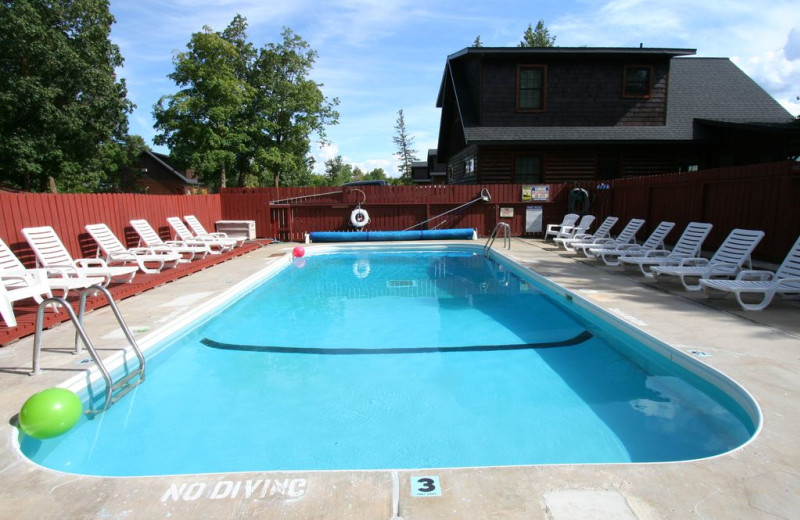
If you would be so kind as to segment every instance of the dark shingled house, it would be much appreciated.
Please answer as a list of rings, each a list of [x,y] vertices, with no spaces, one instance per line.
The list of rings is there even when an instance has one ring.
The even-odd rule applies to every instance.
[[[438,161],[446,166],[448,183],[518,183],[563,182],[624,177],[777,161],[800,155],[800,122],[727,58],[693,58],[694,49],[636,48],[478,48],[467,48],[448,57],[436,105],[442,109],[438,145]]]
[[[125,188],[132,191],[143,192],[150,194],[188,194],[196,192],[200,187],[198,180],[192,176],[190,172],[182,173],[168,163],[169,157],[163,154],[153,152],[145,149],[140,154],[138,160],[138,171],[134,172],[125,179]]]

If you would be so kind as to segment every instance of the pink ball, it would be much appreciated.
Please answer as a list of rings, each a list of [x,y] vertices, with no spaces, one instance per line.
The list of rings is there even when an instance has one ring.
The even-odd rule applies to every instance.
[[[293,249],[293,256],[297,258],[303,257],[305,255],[305,251],[303,247],[299,246],[298,246]]]

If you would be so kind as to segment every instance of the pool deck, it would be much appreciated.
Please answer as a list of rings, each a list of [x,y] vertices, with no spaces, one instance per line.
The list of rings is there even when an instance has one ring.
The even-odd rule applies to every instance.
[[[33,340],[29,337],[0,350],[0,410],[3,419],[0,440],[0,517],[19,519],[245,519],[391,519],[393,515],[393,472],[399,480],[399,517],[406,519],[520,519],[533,520],[615,519],[798,519],[800,508],[800,319],[800,301],[778,299],[764,312],[742,312],[732,298],[710,300],[684,291],[678,283],[648,281],[632,270],[604,267],[556,249],[538,239],[514,239],[508,256],[678,349],[708,354],[698,359],[735,379],[753,395],[762,409],[764,425],[759,435],[742,449],[711,459],[683,463],[567,465],[376,471],[265,472],[124,478],[85,477],[46,470],[30,463],[13,447],[17,431],[11,424],[24,401],[35,392],[56,385],[86,370],[85,357],[69,354],[75,329],[66,324],[44,332],[41,375],[29,376]],[[120,311],[139,338],[163,326],[207,298],[220,293],[290,250],[296,244],[273,244],[119,303]],[[110,355],[127,346],[108,307],[86,315],[87,330],[101,352]],[[438,477],[440,496],[412,496],[412,477]],[[280,450],[299,448],[276,446]]]

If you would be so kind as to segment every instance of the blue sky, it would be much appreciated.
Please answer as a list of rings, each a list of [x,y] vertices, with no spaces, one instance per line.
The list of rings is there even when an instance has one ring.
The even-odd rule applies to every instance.
[[[325,96],[339,99],[339,124],[328,128],[329,148],[313,147],[319,172],[325,160],[341,154],[346,162],[367,170],[382,166],[391,176],[397,176],[394,141],[397,112],[403,108],[406,125],[421,159],[436,144],[440,114],[435,104],[447,55],[471,45],[479,34],[484,46],[516,46],[528,24],[543,19],[558,46],[644,47],[695,48],[698,56],[729,57],[794,115],[800,114],[800,4],[795,0],[773,0],[767,4],[750,0],[691,1],[687,0],[566,0],[559,2],[515,1],[347,0],[321,1],[304,0],[111,0],[111,10],[116,19],[110,39],[119,46],[126,61],[119,75],[126,79],[130,99],[138,106],[130,118],[130,133],[141,135],[151,146],[154,135],[152,109],[159,97],[176,92],[176,86],[166,76],[173,71],[173,54],[185,50],[191,35],[206,25],[219,32],[225,28],[237,12],[247,18],[249,39],[257,48],[279,40],[282,27],[289,27],[304,39],[320,54],[310,77],[323,85]]]

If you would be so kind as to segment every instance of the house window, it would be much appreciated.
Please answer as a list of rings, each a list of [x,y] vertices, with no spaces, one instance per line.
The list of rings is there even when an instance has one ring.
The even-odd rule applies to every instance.
[[[515,158],[514,166],[513,179],[513,183],[523,183],[527,184],[532,183],[537,183],[541,182],[541,157],[535,156],[521,156]]]
[[[474,175],[475,171],[475,157],[471,157],[465,161],[465,166],[464,164],[465,171],[465,175],[469,177]]]
[[[545,102],[545,67],[541,66],[520,66],[518,69],[517,94],[517,109],[521,111],[537,111],[544,110]]]
[[[648,66],[625,66],[624,73],[623,97],[636,98],[646,98],[650,96],[651,92],[652,67]]]

